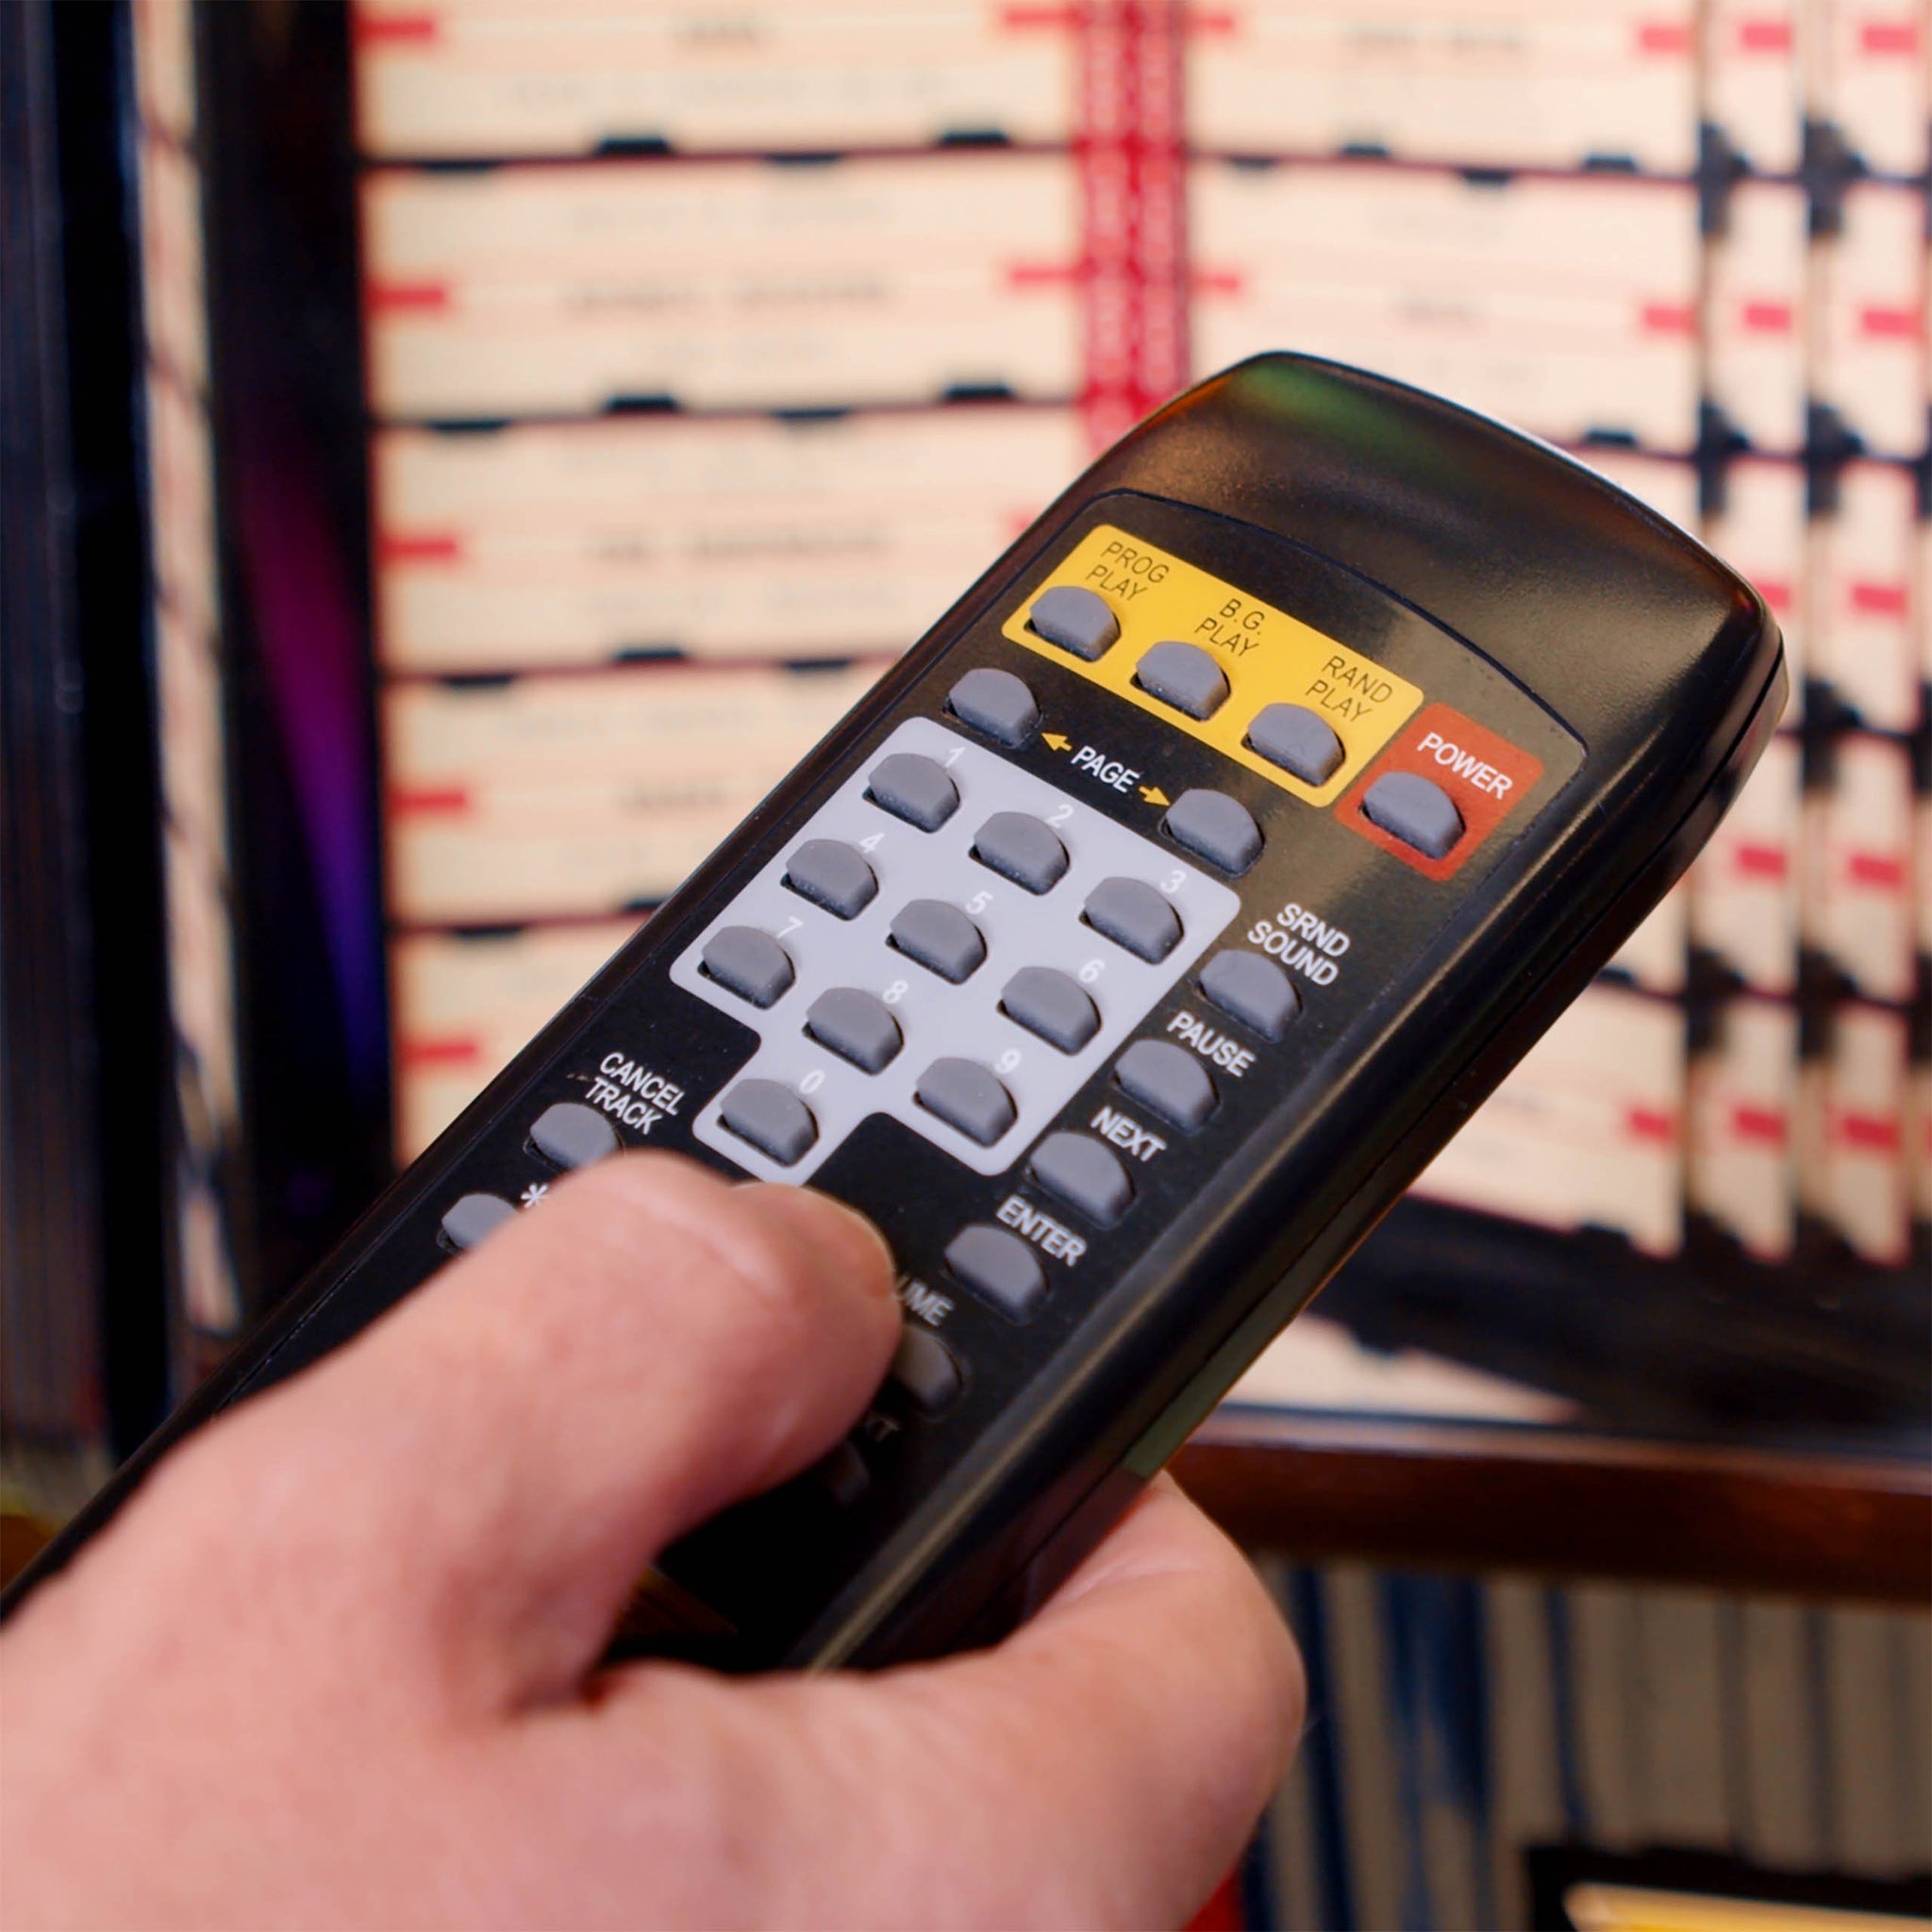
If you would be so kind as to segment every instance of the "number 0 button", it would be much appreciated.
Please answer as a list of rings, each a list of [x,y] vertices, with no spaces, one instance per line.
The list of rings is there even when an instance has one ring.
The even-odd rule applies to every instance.
[[[791,1089],[772,1080],[752,1078],[740,1081],[727,1094],[719,1114],[726,1129],[786,1167],[799,1160],[817,1140],[817,1124],[808,1108]]]

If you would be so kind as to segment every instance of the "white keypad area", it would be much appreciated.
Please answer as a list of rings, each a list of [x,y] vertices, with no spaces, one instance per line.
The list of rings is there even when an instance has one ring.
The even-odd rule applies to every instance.
[[[982,1175],[1008,1168],[1234,919],[1241,902],[1230,888],[977,743],[928,719],[908,720],[670,968],[674,982],[758,1030],[762,1041],[751,1060],[694,1121],[696,1137],[758,1177],[804,1181],[868,1115],[891,1114]],[[913,901],[936,902],[967,917],[984,942],[985,956],[957,982],[891,943],[892,925]],[[1037,884],[1058,865],[1041,832],[1064,850],[1065,867],[1041,891],[974,856],[976,842]],[[787,872],[810,841],[827,841],[850,854],[817,849],[799,862],[817,896],[786,884]],[[1177,939],[1153,908],[1141,888],[1157,891],[1179,920]],[[888,758],[911,758],[882,775],[879,791],[896,810],[872,797],[872,779]],[[1104,886],[1093,916],[1124,938],[1110,938],[1082,915]],[[927,907],[920,923],[961,930]],[[958,799],[952,807],[930,768],[941,771]],[[869,892],[852,859],[868,868],[877,889]]]

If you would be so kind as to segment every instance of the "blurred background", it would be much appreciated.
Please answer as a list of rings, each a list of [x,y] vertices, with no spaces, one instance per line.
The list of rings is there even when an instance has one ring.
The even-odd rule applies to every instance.
[[[1570,448],[1742,569],[1778,614],[1797,677],[1783,731],[1705,858],[1183,1457],[1185,1479],[1259,1555],[1310,1657],[1309,1739],[1248,1860],[1202,1923],[1240,1926],[1723,1925],[1932,1914],[1932,522],[1926,302],[1932,11],[1920,0],[1091,0],[1066,5],[957,0],[17,0],[0,10],[0,371],[5,410],[0,691],[0,1520],[15,1557],[76,1503],[1094,453],[1185,382],[1264,348],[1329,354],[1443,392]]]

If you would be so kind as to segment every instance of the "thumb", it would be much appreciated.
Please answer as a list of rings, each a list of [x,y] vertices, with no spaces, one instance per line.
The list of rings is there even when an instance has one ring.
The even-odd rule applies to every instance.
[[[565,1180],[537,1210],[517,1217],[343,1350],[204,1434],[192,1450],[203,1480],[226,1481],[273,1518],[285,1566],[299,1579],[306,1614],[347,1618],[396,1663],[395,1643],[425,1646],[424,1680],[446,1685],[458,1701],[503,1707],[567,1695],[599,1655],[639,1574],[666,1543],[725,1505],[794,1475],[838,1441],[884,1375],[900,1328],[889,1250],[869,1223],[830,1199],[781,1185],[733,1186],[695,1164],[666,1155],[617,1158]]]

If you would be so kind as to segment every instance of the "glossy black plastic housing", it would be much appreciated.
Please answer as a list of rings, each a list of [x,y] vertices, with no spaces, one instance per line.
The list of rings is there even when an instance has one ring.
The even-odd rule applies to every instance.
[[[1229,1109],[1220,1139],[1164,1163],[1129,1239],[1106,1248],[1052,1318],[1019,1331],[974,1315],[969,1396],[947,1421],[917,1426],[880,1397],[898,1449],[866,1509],[841,1514],[806,1483],[726,1515],[666,1557],[671,1575],[722,1616],[725,1636],[684,1645],[733,1668],[884,1663],[990,1637],[1066,1573],[1279,1327],[1301,1307],[1688,865],[1761,750],[1785,702],[1779,638],[1757,594],[1675,527],[1558,453],[1427,395],[1336,364],[1274,355],[1244,363],[1182,395],[1107,455],[1043,515],[371,1211],[284,1311],[120,1474],[21,1587],[60,1563],[117,1506],[162,1447],[215,1410],[343,1341],[434,1271],[436,1218],[468,1186],[508,1187],[536,1110],[575,1091],[587,1045],[620,1022],[695,1093],[713,1091],[745,1061],[757,1036],[666,982],[667,965],[905,717],[943,718],[945,691],[966,668],[991,661],[1028,676],[1049,715],[1130,746],[1147,766],[1242,794],[1271,832],[1229,941],[1278,898],[1291,855],[1345,903],[1357,940],[1349,998],[1310,1004],[1295,1040]],[[1001,635],[1000,625],[1088,526],[1120,525],[1357,646],[1473,715],[1514,718],[1513,742],[1543,746],[1544,774],[1515,827],[1452,880],[1427,881],[1325,817]],[[967,1175],[893,1121],[869,1120],[814,1179],[880,1219],[908,1276],[932,1275],[946,1238],[1016,1180]],[[1048,773],[1037,746],[1013,761]],[[1127,803],[1095,805],[1128,824]]]

